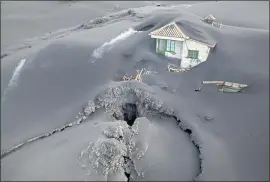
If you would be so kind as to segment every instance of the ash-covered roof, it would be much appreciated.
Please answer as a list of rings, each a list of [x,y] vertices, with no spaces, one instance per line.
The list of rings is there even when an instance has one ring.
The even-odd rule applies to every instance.
[[[178,22],[172,22],[150,33],[150,35],[161,36],[167,37],[178,38],[191,39],[198,42],[206,44],[211,47],[213,47],[216,45],[216,41],[215,41],[203,32],[196,27],[190,22],[186,21],[180,21]]]
[[[170,23],[150,33],[150,35],[163,36],[167,37],[182,38],[186,38],[186,36],[179,28],[175,23],[176,22],[171,22],[173,23]]]
[[[204,19],[215,20],[217,19],[211,14],[209,14],[209,15],[204,18]]]
[[[211,47],[215,47],[215,46],[217,42],[212,38],[204,31],[202,30],[198,27],[192,23],[188,21],[178,21],[180,22],[176,22],[176,25],[180,28],[181,26],[181,29],[184,33],[187,36],[191,39],[202,43],[206,44]]]

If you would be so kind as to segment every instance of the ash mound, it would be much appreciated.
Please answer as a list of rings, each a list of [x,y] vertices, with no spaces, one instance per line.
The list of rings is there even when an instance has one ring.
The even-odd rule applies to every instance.
[[[108,123],[106,128],[102,131],[103,137],[95,141],[91,141],[86,150],[83,150],[79,159],[82,167],[87,169],[89,174],[96,173],[104,177],[104,179],[109,181],[113,179],[122,180],[152,180],[160,178],[178,180],[176,179],[190,180],[194,179],[201,173],[200,166],[200,154],[199,147],[192,140],[192,133],[190,129],[180,128],[185,132],[181,132],[179,128],[174,125],[180,122],[175,119],[173,109],[169,108],[150,87],[143,83],[135,81],[124,81],[120,82],[112,82],[104,88],[99,91],[94,100],[90,100],[79,115],[82,120],[91,119],[91,114],[103,108],[105,111],[113,120]],[[179,168],[187,161],[186,167],[180,175],[177,171],[167,169],[175,168]],[[155,153],[155,149],[161,151],[161,153],[171,151],[171,146],[175,146],[175,151],[168,156],[164,154]],[[185,153],[185,157],[180,157],[177,151]],[[170,131],[168,137],[159,134]],[[158,165],[158,167],[146,167],[153,166]],[[174,139],[178,144],[173,143]],[[165,167],[159,163],[164,163]],[[160,142],[156,143],[157,138]],[[175,162],[174,158],[178,158]]]
[[[173,115],[173,109],[169,109],[164,102],[157,98],[153,90],[150,89],[146,84],[135,81],[126,81],[124,82],[113,82],[110,84],[95,97],[94,101],[90,100],[84,108],[82,113],[78,114],[82,116],[82,119],[86,119],[91,113],[95,112],[95,108],[100,108],[102,107],[106,109],[106,113],[118,120],[123,120],[127,121],[129,125],[133,124],[130,122],[134,122],[137,117],[144,117],[151,113],[154,114],[159,114],[164,116],[168,116],[168,117]]]
[[[113,84],[112,86],[105,90],[100,94],[96,97],[95,101],[98,107],[105,107],[107,112],[117,118],[124,121],[126,112],[131,111],[137,111],[137,117],[142,117],[146,116],[149,112],[153,112],[168,116],[173,114],[173,110],[165,108],[163,102],[155,96],[154,92],[150,90],[148,86],[142,83],[135,81],[128,82],[121,82]]]

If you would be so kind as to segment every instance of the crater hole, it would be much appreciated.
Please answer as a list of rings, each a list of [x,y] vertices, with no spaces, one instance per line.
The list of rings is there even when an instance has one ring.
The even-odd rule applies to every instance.
[[[137,108],[136,104],[132,103],[125,103],[122,107],[123,116],[125,121],[126,121],[129,126],[131,126],[135,123],[134,122],[138,116]]]

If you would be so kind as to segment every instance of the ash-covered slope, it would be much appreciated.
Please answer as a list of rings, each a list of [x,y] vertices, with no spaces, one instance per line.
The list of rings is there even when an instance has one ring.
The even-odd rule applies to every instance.
[[[106,87],[111,80],[118,82],[123,74],[136,75],[136,70],[143,67],[156,72],[142,77],[146,84],[151,87],[153,94],[166,103],[168,107],[174,109],[173,116],[180,121],[182,130],[167,119],[157,119],[147,118],[156,127],[148,138],[153,138],[155,145],[148,149],[144,159],[137,163],[142,172],[146,172],[145,179],[152,180],[157,179],[159,174],[165,178],[164,173],[171,173],[171,180],[191,180],[199,167],[201,172],[197,179],[202,180],[265,180],[269,179],[269,81],[269,31],[260,29],[249,29],[224,25],[221,30],[201,22],[200,17],[189,12],[201,5],[194,5],[189,8],[161,7],[142,8],[135,11],[135,16],[126,18],[113,24],[106,23],[101,27],[74,33],[51,44],[27,59],[21,71],[17,84],[8,91],[1,109],[1,137],[2,143],[1,150],[8,149],[26,139],[40,134],[49,132],[72,121],[77,113],[88,100],[93,100],[100,88]],[[97,114],[98,117],[85,120],[85,124],[62,131],[43,140],[37,140],[24,147],[5,157],[1,169],[3,179],[39,179],[43,170],[48,172],[43,179],[58,180],[72,179],[77,180],[84,180],[84,173],[76,162],[81,149],[87,147],[90,141],[97,141],[102,134],[95,126],[100,126],[112,121],[101,114]],[[199,30],[203,29],[208,34],[217,42],[217,46],[206,61],[190,71],[183,73],[170,73],[164,70],[170,60],[155,53],[155,42],[147,35],[152,31],[170,22],[179,20],[190,22]],[[243,93],[230,94],[218,92],[215,87],[206,86],[199,92],[193,92],[200,84],[202,80],[221,80],[237,82],[248,84],[249,88]],[[192,141],[197,142],[201,156],[190,154],[189,150],[194,151]],[[93,53],[105,44],[110,46],[105,49],[100,57],[96,58]],[[128,36],[116,36],[132,27],[135,33]],[[245,14],[245,25],[255,25],[248,20],[255,12]],[[174,148],[175,143],[167,143],[171,140],[175,141],[181,138],[184,142]],[[184,158],[188,158],[191,162],[188,169],[189,173],[183,164]],[[164,167],[158,164],[157,158],[165,157],[171,162],[167,164],[165,158],[159,160],[164,162]],[[183,136],[183,129],[192,133],[191,137]],[[164,134],[164,140],[159,144],[158,133]],[[99,179],[104,180],[103,176],[90,176],[89,179]],[[212,2],[211,7],[220,8],[221,4]],[[112,96],[110,104],[116,104],[118,100]],[[230,15],[216,12],[218,18]],[[160,84],[166,84],[167,90],[160,89]],[[159,167],[145,167],[149,162]],[[33,161],[27,168],[23,167],[28,161]],[[180,156],[178,162],[173,160],[176,155]],[[40,173],[30,171],[38,167]],[[211,122],[204,119],[208,117],[213,117]],[[185,152],[181,152],[183,146],[187,146]],[[52,170],[53,162],[57,170]],[[52,149],[54,145],[58,146],[57,150]],[[160,149],[160,153],[156,153],[156,148]],[[13,165],[19,160],[19,165]],[[144,19],[151,15],[149,20]],[[74,138],[68,134],[73,133]],[[43,161],[47,164],[42,166]],[[58,145],[58,142],[65,145]],[[41,153],[40,148],[44,149]]]
[[[173,110],[165,106],[166,105],[148,86],[141,83],[132,81],[132,82],[111,83],[102,90],[99,90],[94,100],[89,102],[84,108],[82,113],[78,115],[78,119],[84,121],[78,127],[74,126],[71,130],[62,129],[57,131],[56,135],[45,136],[46,140],[41,140],[42,138],[35,139],[27,145],[10,154],[2,160],[3,174],[2,179],[19,180],[39,180],[41,175],[45,180],[69,180],[73,179],[78,180],[128,180],[156,180],[160,179],[169,180],[191,180],[195,178],[201,173],[200,168],[201,163],[200,156],[200,152],[192,142],[188,132],[186,133],[177,126],[177,122],[173,117]],[[136,110],[127,110],[128,105],[134,105]],[[19,169],[23,170],[16,175],[12,174]],[[29,158],[26,156],[31,156],[32,162],[28,163]],[[12,165],[18,160],[20,161],[16,166]],[[135,115],[135,118],[130,117],[127,115]],[[65,154],[60,154],[64,151]]]

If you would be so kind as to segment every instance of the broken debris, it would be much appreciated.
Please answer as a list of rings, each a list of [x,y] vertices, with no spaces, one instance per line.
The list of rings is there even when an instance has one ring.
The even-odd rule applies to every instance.
[[[212,121],[213,119],[213,117],[205,116],[204,115],[204,119],[207,121]]]
[[[150,71],[146,71],[146,69],[144,68],[140,69],[142,70],[137,70],[136,69],[137,73],[136,77],[130,76],[126,74],[123,76],[122,80],[125,81],[136,80],[140,82],[142,82],[142,80],[141,75],[146,74],[150,74]]]
[[[129,81],[135,79],[133,76],[130,76],[126,74],[122,77],[123,82],[124,81]]]
[[[201,83],[200,88],[199,86],[196,90],[195,88],[194,91],[201,91],[203,85]]]
[[[168,89],[168,85],[167,85],[163,83],[162,83],[158,85],[160,86],[160,88],[164,90],[167,90]]]
[[[245,88],[249,86],[245,84],[236,83],[236,82],[219,81],[204,81],[201,83],[206,84],[216,84],[218,86],[226,86],[234,88]]]
[[[229,92],[233,93],[242,92],[243,94],[244,91],[240,88],[236,88],[230,87],[222,86],[222,88],[217,89],[222,92]]]
[[[171,64],[168,64],[167,68],[166,69],[167,71],[172,72],[185,72],[191,69],[189,68],[182,68],[179,66]]]
[[[201,91],[203,84],[216,84],[214,85],[218,86],[218,90],[222,92],[232,92],[230,93],[244,92],[243,89],[248,87],[248,85],[244,84],[237,83],[235,82],[219,81],[202,81],[202,83],[200,87],[194,90],[195,91]]]
[[[212,121],[213,119],[213,117],[207,116],[202,117],[204,118],[204,120],[208,121]],[[197,117],[201,118],[201,115],[200,114],[196,114]]]

